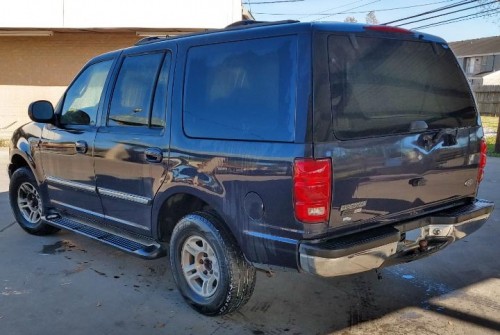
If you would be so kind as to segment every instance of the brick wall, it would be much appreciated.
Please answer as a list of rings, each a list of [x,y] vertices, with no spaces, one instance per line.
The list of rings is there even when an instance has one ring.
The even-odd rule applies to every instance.
[[[88,60],[95,56],[109,51],[131,46],[140,39],[134,32],[126,33],[54,32],[54,36],[40,37],[22,37],[0,36],[0,138],[8,138],[13,130],[28,120],[27,113],[27,108],[30,102],[34,100],[45,99],[56,103],[65,88]]]
[[[139,38],[133,33],[73,33],[55,32],[53,36],[41,37],[0,37],[0,85],[25,85],[48,86],[67,86],[74,76],[89,59],[99,54],[109,51],[126,47],[135,43]]]

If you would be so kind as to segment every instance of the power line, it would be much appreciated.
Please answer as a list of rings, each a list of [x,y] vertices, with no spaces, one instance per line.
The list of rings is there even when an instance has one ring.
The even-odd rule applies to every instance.
[[[442,25],[450,24],[462,21],[466,21],[469,20],[483,17],[491,15],[492,14],[484,14],[492,11],[500,13],[500,9],[496,8],[477,13],[467,15],[450,19],[433,23],[431,23],[413,28],[411,29],[420,29],[429,28]]]
[[[280,3],[297,2],[301,2],[305,0],[276,0],[274,1],[268,1],[254,2],[250,3],[250,1],[243,3],[246,4],[250,5],[261,4],[271,4]]]
[[[378,12],[392,11],[396,10],[427,6],[437,4],[454,1],[452,0],[445,0],[441,1],[423,4],[409,6],[401,7],[388,8],[376,9],[372,9],[364,11],[343,12],[342,14],[356,14],[367,13],[371,11]],[[332,14],[335,15],[335,13],[328,13],[324,12],[320,14],[312,13],[276,13],[256,12],[252,12],[255,14],[265,15],[278,16],[302,15],[314,16],[323,15],[328,15]]]
[[[397,25],[397,27],[419,22],[428,20],[430,19],[448,15],[464,11],[484,6],[482,5],[474,5],[476,6],[469,7],[462,9],[457,10],[429,17],[400,24],[401,25]],[[491,4],[497,2],[496,0],[483,4],[486,5]]]
[[[320,18],[314,20],[312,21],[316,21],[328,18],[329,17],[340,14],[345,14],[345,12],[340,12],[338,13],[330,14]],[[367,3],[363,5],[358,6],[347,10],[348,11],[354,9],[360,8],[371,4],[374,3],[381,1],[379,0],[374,0],[374,1]]]
[[[385,25],[391,24],[393,23],[406,20],[409,19],[434,13],[452,8],[459,6],[461,6],[474,2],[476,2],[476,0],[467,0],[463,1],[458,2],[460,3],[445,6],[435,9],[425,12],[407,17],[396,20],[390,21],[382,24]]]
[[[315,16],[322,15],[324,14],[327,15],[329,14],[325,14],[327,12],[331,10],[332,10],[348,6],[353,5],[353,4],[365,1],[366,0],[356,0],[358,1],[353,1],[353,2],[327,9],[323,11],[319,12],[319,14],[304,14],[305,16],[297,18],[300,20],[311,16]]]

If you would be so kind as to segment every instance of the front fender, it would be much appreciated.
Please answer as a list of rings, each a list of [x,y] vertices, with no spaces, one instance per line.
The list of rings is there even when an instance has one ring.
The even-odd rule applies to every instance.
[[[39,185],[41,185],[44,179],[43,174],[38,146],[40,142],[44,126],[43,124],[37,123],[29,123],[15,130],[12,136],[9,149],[9,164],[8,169],[10,177],[16,168],[27,165],[33,173]]]

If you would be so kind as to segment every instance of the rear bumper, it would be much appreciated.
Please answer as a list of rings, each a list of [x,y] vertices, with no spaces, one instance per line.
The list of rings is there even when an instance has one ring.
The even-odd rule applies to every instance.
[[[327,277],[339,276],[357,273],[392,265],[413,261],[430,255],[444,248],[450,244],[471,234],[481,227],[488,219],[494,207],[494,203],[484,200],[477,200],[471,204],[437,213],[408,222],[391,226],[379,228],[338,238],[318,241],[310,241],[301,243],[299,249],[299,256],[300,268],[304,271],[317,275]]]

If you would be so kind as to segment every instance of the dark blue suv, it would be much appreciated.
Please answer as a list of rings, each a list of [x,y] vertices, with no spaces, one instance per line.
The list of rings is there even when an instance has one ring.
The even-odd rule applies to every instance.
[[[17,222],[29,233],[39,235],[54,233],[61,228],[82,234],[145,258],[156,258],[168,254],[176,283],[187,302],[206,316],[233,312],[248,301],[254,289],[256,269],[290,268],[322,276],[340,276],[422,258],[475,231],[488,219],[494,204],[475,198],[486,161],[486,147],[478,113],[468,83],[446,42],[437,37],[392,27],[333,23],[301,23],[288,21],[269,23],[244,22],[221,30],[171,38],[144,40],[130,48],[105,54],[91,60],[73,81],[56,107],[45,101],[32,102],[28,111],[33,122],[20,127],[13,136],[10,149],[10,200]]]

